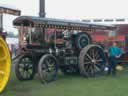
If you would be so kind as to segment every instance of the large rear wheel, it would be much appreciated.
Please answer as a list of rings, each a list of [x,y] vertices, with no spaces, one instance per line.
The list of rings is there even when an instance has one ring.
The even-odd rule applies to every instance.
[[[79,58],[79,68],[81,75],[88,77],[98,76],[102,74],[103,74],[105,66],[106,61],[105,59],[105,55],[103,50],[100,46],[96,45],[89,45],[87,46],[81,50]]]
[[[0,93],[3,91],[7,84],[10,74],[10,70],[11,66],[10,67],[11,63],[10,53],[6,43],[2,38],[1,36],[0,38]]]

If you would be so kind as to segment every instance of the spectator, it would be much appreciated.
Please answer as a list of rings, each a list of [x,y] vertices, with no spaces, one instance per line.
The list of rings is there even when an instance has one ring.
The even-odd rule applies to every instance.
[[[109,59],[109,64],[108,75],[112,74],[114,77],[116,74],[116,70],[117,60],[121,55],[122,54],[122,50],[118,47],[116,42],[113,42],[111,47],[108,49]]]

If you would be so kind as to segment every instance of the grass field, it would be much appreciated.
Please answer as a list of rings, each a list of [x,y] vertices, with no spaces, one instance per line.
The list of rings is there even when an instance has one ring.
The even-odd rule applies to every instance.
[[[35,79],[31,81],[24,82],[18,81],[16,77],[15,76],[14,72],[12,71],[10,79],[7,87],[4,92],[0,96],[128,96],[128,74],[124,73],[120,73],[115,77],[110,76],[106,76],[95,78],[84,78],[78,75],[74,76],[67,76],[62,74],[58,76],[58,77],[57,81],[53,82],[52,83],[43,85],[38,79],[36,76]]]

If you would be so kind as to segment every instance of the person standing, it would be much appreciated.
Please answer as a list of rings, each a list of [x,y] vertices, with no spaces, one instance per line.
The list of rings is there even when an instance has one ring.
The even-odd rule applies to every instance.
[[[108,71],[108,75],[112,74],[114,77],[116,75],[116,71],[117,59],[122,55],[123,51],[118,47],[116,42],[113,42],[111,48],[110,46],[108,50],[109,60],[109,65],[108,69],[109,67]]]

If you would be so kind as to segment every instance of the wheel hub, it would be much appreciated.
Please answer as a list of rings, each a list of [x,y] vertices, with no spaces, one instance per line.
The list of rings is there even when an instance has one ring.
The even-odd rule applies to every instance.
[[[98,76],[102,75],[105,63],[106,63],[105,61],[105,57],[103,49],[97,45],[92,45],[94,44],[90,45],[92,44],[88,45],[82,49],[80,53],[79,60],[80,64],[79,62],[80,73],[85,76],[90,76],[90,77],[94,76]]]
[[[95,59],[94,59],[92,59],[92,63],[94,63],[95,65],[96,61]]]
[[[27,64],[25,64],[24,70],[28,71],[29,67],[29,65]]]

